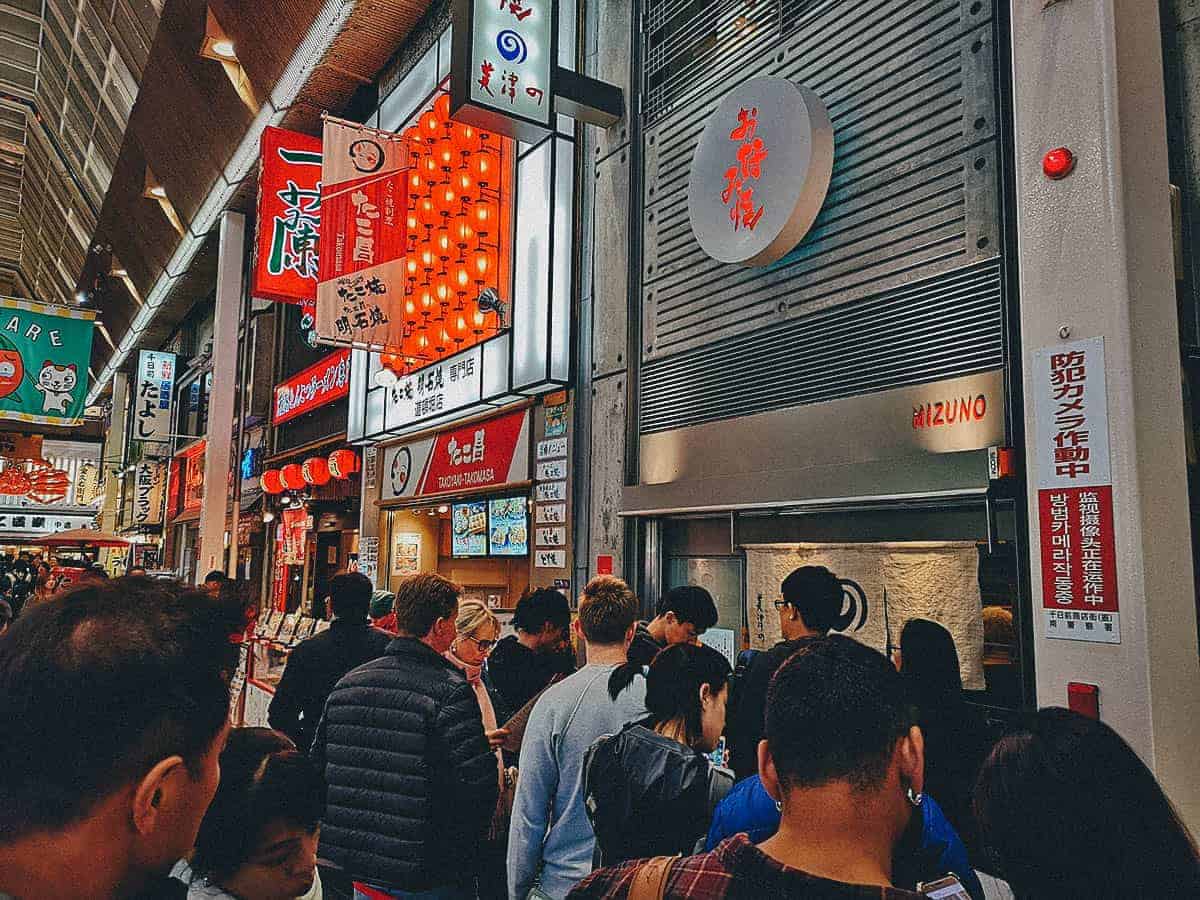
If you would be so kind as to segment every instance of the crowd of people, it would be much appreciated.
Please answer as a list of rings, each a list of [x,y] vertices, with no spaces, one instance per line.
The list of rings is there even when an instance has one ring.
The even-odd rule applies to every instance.
[[[362,574],[340,574],[329,584],[333,626],[294,649],[268,714],[271,728],[230,728],[230,685],[249,618],[221,576],[199,590],[141,576],[90,579],[24,610],[0,640],[0,898],[280,900],[334,898],[705,900],[724,898],[984,898],[1000,878],[1016,898],[1200,897],[1197,845],[1146,766],[1108,725],[1064,710],[1041,709],[997,735],[964,699],[956,647],[947,629],[924,619],[906,622],[895,659],[838,633],[842,587],[832,572],[808,566],[785,578],[777,601],[783,640],[771,649],[731,662],[697,640],[717,619],[715,603],[701,587],[676,588],[660,598],[649,621],[639,621],[640,600],[618,577],[600,576],[584,586],[575,614],[559,591],[535,591],[522,599],[507,638],[494,614],[438,574],[406,578],[384,607]]]

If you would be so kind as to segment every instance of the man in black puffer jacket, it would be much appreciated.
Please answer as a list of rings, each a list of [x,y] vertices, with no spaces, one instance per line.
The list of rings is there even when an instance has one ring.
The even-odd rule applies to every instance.
[[[399,637],[389,644],[384,656],[357,668],[340,680],[329,697],[313,748],[313,759],[323,768],[328,787],[327,808],[320,840],[319,855],[342,867],[351,878],[385,894],[442,890],[448,895],[469,882],[472,858],[492,819],[498,795],[497,763],[484,732],[477,696],[463,675],[442,656],[454,640],[459,588],[439,575],[417,575],[403,581],[396,593],[395,608]]]

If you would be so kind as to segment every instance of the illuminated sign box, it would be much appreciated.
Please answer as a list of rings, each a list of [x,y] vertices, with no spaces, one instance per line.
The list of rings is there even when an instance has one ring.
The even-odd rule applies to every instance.
[[[355,348],[352,358],[348,441],[372,441],[434,427],[566,386],[570,376],[572,269],[575,143],[571,136],[553,133],[532,146],[519,148],[512,170],[512,249],[508,265],[500,264],[510,275],[498,290],[505,307],[505,327],[484,340],[410,374],[391,378],[377,353]],[[380,128],[400,131],[434,100],[451,71],[449,43],[443,34],[381,103]]]

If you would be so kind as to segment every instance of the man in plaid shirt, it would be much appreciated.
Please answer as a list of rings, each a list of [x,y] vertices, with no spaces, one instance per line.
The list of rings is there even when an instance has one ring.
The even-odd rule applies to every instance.
[[[672,862],[662,896],[667,900],[762,900],[777,898],[845,900],[901,900],[922,895],[891,887],[893,852],[922,797],[924,757],[923,739],[898,673],[882,654],[846,637],[837,635],[814,641],[798,651],[776,674],[769,689],[765,722],[766,739],[759,747],[759,770],[768,793],[782,802],[782,819],[778,832],[757,847],[743,834],[726,840],[712,852]],[[646,861],[634,861],[593,873],[570,893],[573,900],[626,900]]]

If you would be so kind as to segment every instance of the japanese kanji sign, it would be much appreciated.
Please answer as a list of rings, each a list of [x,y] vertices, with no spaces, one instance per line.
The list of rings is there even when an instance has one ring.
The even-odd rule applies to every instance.
[[[717,261],[757,267],[775,262],[793,249],[809,231],[821,208],[830,182],[834,152],[833,128],[824,104],[813,91],[775,76],[762,76],[745,81],[726,96],[709,119],[699,139],[693,159],[688,186],[689,217],[694,235],[703,250]]]
[[[5,298],[0,298],[0,418],[26,423],[71,426],[82,425],[95,312]]]
[[[342,348],[275,387],[272,423],[278,425],[349,394],[350,368],[350,351]]]
[[[316,332],[321,339],[337,344],[384,350],[399,350],[404,340],[403,295],[406,280],[408,152],[403,138],[330,117],[325,118],[321,222],[325,237],[320,258],[317,297]]]
[[[1093,338],[1035,351],[1034,400],[1037,448],[1034,461],[1037,479],[1043,589],[1044,632],[1047,637],[1119,644],[1120,631],[1103,339]]]
[[[460,492],[466,490],[496,487],[529,480],[529,411],[525,410],[510,413],[472,425],[447,431],[416,442],[388,447],[383,451],[381,501]]]
[[[139,354],[138,375],[134,386],[133,407],[131,414],[131,439],[146,445],[158,445],[147,449],[163,451],[171,440],[173,409],[172,404],[176,371],[176,357],[173,353],[141,350]]]
[[[322,143],[320,138],[268,126],[262,135],[260,178],[258,205],[258,229],[252,290],[253,296],[284,302],[312,301],[316,296],[318,269],[318,242],[321,214]]]
[[[552,75],[554,66],[556,25],[552,0],[457,0],[454,12],[455,22],[451,90],[453,115],[456,120],[530,142],[551,130],[553,107]]]
[[[134,525],[162,525],[163,507],[163,492],[165,485],[165,467],[161,462],[143,461],[137,465],[134,478],[132,520]]]

